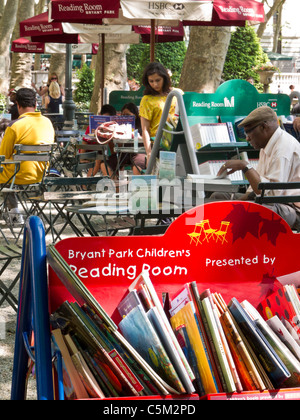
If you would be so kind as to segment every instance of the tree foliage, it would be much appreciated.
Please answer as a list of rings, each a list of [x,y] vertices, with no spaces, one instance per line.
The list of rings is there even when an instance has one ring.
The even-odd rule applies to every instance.
[[[224,66],[223,75],[224,80],[239,79],[246,79],[250,77],[253,77],[256,86],[259,87],[259,77],[254,68],[268,61],[268,56],[264,53],[259,40],[252,26],[247,26],[245,27],[238,27],[232,34]]]
[[[186,44],[182,41],[177,42],[157,43],[155,46],[155,61],[161,62],[164,66],[172,72],[172,82],[173,86],[177,86],[179,82],[182,67],[186,52]],[[127,54],[127,71],[129,79],[134,79],[138,82],[141,83],[142,76],[144,69],[149,62],[150,52],[150,48],[149,44],[142,44],[131,45]]]
[[[74,93],[74,100],[78,103],[85,104],[85,108],[88,110],[91,99],[93,91],[94,86],[95,72],[89,68],[89,66],[85,63],[82,68],[76,71],[77,78],[80,80],[76,84],[76,89]]]

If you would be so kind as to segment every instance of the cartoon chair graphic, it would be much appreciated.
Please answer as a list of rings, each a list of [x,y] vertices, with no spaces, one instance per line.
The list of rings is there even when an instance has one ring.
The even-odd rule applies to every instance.
[[[188,233],[188,235],[191,239],[190,244],[193,242],[195,242],[197,246],[198,244],[198,243],[202,244],[201,240],[200,242],[200,238],[203,228],[203,221],[199,222],[201,223],[196,223],[195,226],[194,231],[190,233]]]
[[[212,229],[210,226],[209,220],[207,219],[202,221],[203,227],[203,231],[205,235],[204,241],[207,240],[205,241],[209,242],[209,239],[212,238],[214,239],[214,236],[217,230],[218,229]]]
[[[220,226],[219,230],[215,232],[216,238],[217,236],[216,242],[218,242],[219,238],[222,244],[226,241],[227,242],[226,236],[230,222],[224,221],[222,221]]]

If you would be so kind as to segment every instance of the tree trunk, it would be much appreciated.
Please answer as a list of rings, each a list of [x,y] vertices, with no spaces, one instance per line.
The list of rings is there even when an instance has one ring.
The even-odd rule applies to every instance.
[[[281,8],[286,1],[287,0],[273,0],[273,5],[271,6],[269,11],[265,15],[265,21],[259,25],[258,29],[257,30],[257,34],[258,38],[261,38],[262,37],[267,25],[269,21],[274,15],[279,8]],[[262,2],[264,3],[266,1],[265,0]]]
[[[220,83],[222,76],[223,68],[231,36],[230,28],[224,27],[205,27],[195,26],[191,28],[189,45],[183,65],[179,87],[184,91],[189,91],[210,93],[215,92]]]
[[[10,88],[18,86],[31,87],[31,68],[33,60],[33,54],[25,53],[12,53],[11,72]],[[19,6],[17,15],[16,24],[12,36],[12,40],[19,38],[20,34],[19,26],[19,22],[31,17],[34,13],[35,0],[19,0]]]
[[[4,9],[2,0],[0,5],[3,12],[1,19],[0,26],[0,92],[6,95],[8,94],[9,77],[10,59],[9,55],[10,39],[13,29],[15,25],[18,7],[19,1],[16,0],[12,1],[7,1]]]
[[[105,78],[104,85],[107,91],[107,103],[109,94],[112,90],[124,90],[127,79],[126,54],[127,44],[107,44],[105,47]],[[98,49],[97,60],[95,74],[95,83],[91,101],[90,110],[92,113],[98,114],[101,108],[101,48]],[[104,99],[103,103],[105,103]]]

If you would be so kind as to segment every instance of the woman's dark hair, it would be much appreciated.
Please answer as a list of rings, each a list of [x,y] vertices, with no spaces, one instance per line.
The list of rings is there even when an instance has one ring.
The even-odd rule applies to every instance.
[[[110,114],[108,115],[112,116],[117,114],[116,110],[113,106],[108,104],[104,104],[101,109],[100,111],[100,115],[106,114]]]
[[[148,81],[148,77],[156,73],[164,79],[162,92],[167,95],[171,90],[171,80],[169,74],[167,70],[161,63],[157,62],[153,62],[149,64],[148,64],[144,71],[143,75],[142,80],[143,85],[145,86],[144,95],[151,95],[155,96],[159,94],[153,89],[151,87]]]
[[[2,119],[0,119],[0,135],[5,132],[6,128],[11,124],[11,120],[4,118]]]
[[[122,107],[121,112],[121,113],[126,109],[130,111],[135,117],[135,129],[139,129],[138,130],[141,135],[141,124],[138,107],[132,102],[128,103],[127,103]]]
[[[36,94],[34,90],[29,88],[22,88],[17,91],[16,96],[16,101],[20,107],[25,108],[35,108],[36,106]]]

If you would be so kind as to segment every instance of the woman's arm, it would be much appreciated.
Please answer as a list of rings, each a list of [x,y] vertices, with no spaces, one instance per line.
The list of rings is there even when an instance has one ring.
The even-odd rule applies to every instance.
[[[39,89],[38,90],[35,83],[32,83],[32,86],[39,95],[42,96],[48,92],[48,86],[43,87]]]
[[[151,149],[150,130],[150,121],[146,119],[143,117],[141,117],[142,135],[142,137],[146,153],[147,158],[147,162],[149,161],[151,153]]]

